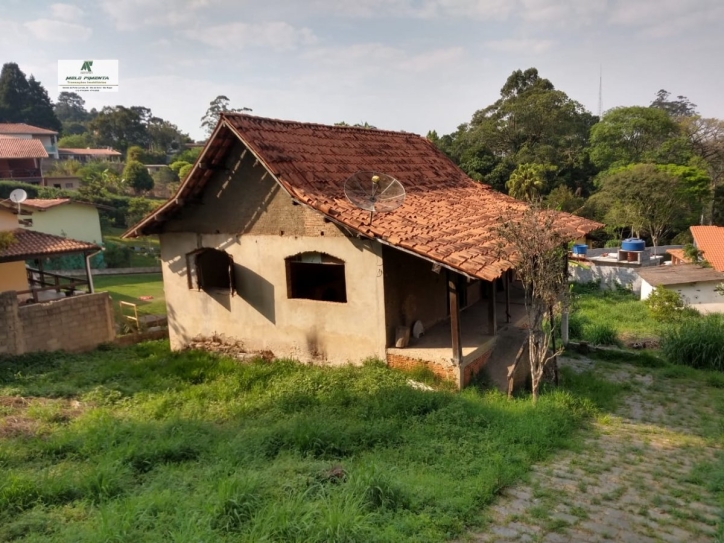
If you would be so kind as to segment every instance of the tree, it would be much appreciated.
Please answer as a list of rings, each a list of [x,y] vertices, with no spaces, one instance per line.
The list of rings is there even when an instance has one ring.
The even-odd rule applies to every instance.
[[[540,384],[549,361],[555,360],[560,351],[552,351],[553,323],[549,320],[557,306],[566,307],[568,303],[568,280],[565,262],[567,238],[561,230],[557,221],[559,216],[556,212],[542,209],[537,203],[522,209],[507,209],[499,219],[500,226],[497,228],[499,256],[515,265],[516,274],[521,281],[526,293],[525,300],[528,319],[528,345],[531,370],[533,403],[537,402]]]
[[[91,136],[88,134],[81,134],[79,135],[67,135],[59,138],[58,143],[58,147],[63,148],[87,148],[92,146],[93,142]]]
[[[650,105],[650,107],[660,109],[664,111],[673,118],[688,117],[697,115],[697,105],[692,103],[686,96],[677,96],[675,100],[671,98],[671,93],[661,88],[657,93],[657,97]]]
[[[144,120],[147,108],[117,106],[111,107],[107,106],[89,123],[89,127],[94,133],[98,144],[111,147],[124,153],[130,146],[135,145],[146,148],[150,140]]]
[[[146,167],[140,162],[133,160],[128,160],[122,174],[124,182],[138,194],[152,190],[154,186],[154,182]]]
[[[526,163],[520,165],[514,170],[506,184],[509,195],[520,200],[529,201],[538,200],[540,196],[547,184],[546,175],[556,171],[557,167],[546,164],[540,164]]]
[[[57,117],[64,125],[67,123],[81,123],[86,122],[89,118],[89,114],[85,108],[85,101],[79,94],[72,92],[64,91],[59,94],[58,99],[54,107],[54,110]]]
[[[346,121],[342,121],[340,122],[334,123],[334,126],[349,127],[351,126],[356,128],[377,129],[377,127],[370,124],[366,121],[363,123],[357,123],[353,125],[351,125],[345,122]]]
[[[246,107],[236,108],[230,108],[230,102],[229,98],[223,95],[220,95],[210,102],[209,107],[201,120],[201,127],[205,129],[208,136],[212,133],[218,123],[221,114],[237,112],[252,111],[251,109]]]
[[[147,198],[136,197],[130,199],[126,218],[127,218],[127,224],[130,226],[137,223],[163,203],[157,200],[151,200]]]
[[[591,128],[590,143],[590,157],[594,164],[604,170],[614,167],[643,162],[685,164],[691,156],[688,146],[677,124],[665,111],[655,108],[635,106],[616,108],[608,111],[598,123]]]
[[[545,207],[549,209],[571,213],[577,212],[584,204],[585,200],[584,198],[577,196],[566,186],[561,185],[557,187],[548,194],[545,199]]]
[[[718,191],[724,178],[724,121],[713,118],[704,118],[697,116],[682,118],[679,124],[695,156],[702,161],[710,179],[710,189],[712,198],[707,212],[709,224],[714,224],[717,216],[724,213],[724,208],[718,207]]]
[[[470,122],[459,126],[454,133],[440,137],[433,131],[427,136],[471,177],[489,184],[499,190],[503,190],[512,173],[520,164],[531,163],[550,164],[557,167],[557,176],[550,185],[565,184],[575,191],[588,191],[592,186],[590,181],[597,172],[585,153],[589,131],[596,119],[581,105],[556,88],[549,80],[540,77],[536,68],[514,71],[501,89],[501,97],[493,104],[474,113]]]
[[[16,63],[6,63],[0,73],[0,122],[25,123],[56,131],[61,130],[61,124],[53,112],[52,103],[47,92],[40,82],[32,76],[28,80]]]
[[[639,235],[645,233],[650,236],[653,246],[657,247],[660,240],[680,217],[690,216],[692,209],[692,196],[679,178],[650,164],[636,164],[609,172],[601,178],[599,191],[590,200],[602,204],[606,212],[604,220],[610,226],[629,227],[634,234]]]
[[[188,134],[181,132],[179,128],[174,124],[158,117],[152,117],[147,124],[147,129],[150,141],[150,150],[165,154],[174,151],[178,151],[184,143],[189,143],[192,141]]]
[[[12,245],[16,240],[12,231],[0,231],[0,251],[3,251]]]

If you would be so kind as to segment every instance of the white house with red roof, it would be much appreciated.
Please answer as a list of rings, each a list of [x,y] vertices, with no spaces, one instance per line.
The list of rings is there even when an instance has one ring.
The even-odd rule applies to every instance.
[[[58,132],[22,123],[0,123],[0,138],[8,138],[34,140],[40,141],[49,158],[59,159],[57,144],[57,140]]]

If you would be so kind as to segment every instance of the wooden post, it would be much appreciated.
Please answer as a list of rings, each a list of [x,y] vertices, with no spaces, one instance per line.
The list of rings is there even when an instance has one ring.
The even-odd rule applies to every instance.
[[[449,297],[451,328],[453,359],[457,366],[461,365],[463,360],[460,324],[460,315],[458,285],[455,277],[448,271],[447,276]]]
[[[549,315],[551,330],[551,344],[553,353],[557,352],[555,331],[554,320],[554,313],[552,305],[549,309]],[[559,384],[559,376],[558,367],[557,356],[554,356],[552,360],[553,365],[554,377],[554,382],[557,387]]]
[[[510,302],[510,274],[509,270],[504,273],[504,283],[506,298],[506,323],[510,323],[512,319],[511,315]]]
[[[43,264],[42,258],[36,260],[40,278],[39,279],[41,288],[45,286],[45,280]]]
[[[497,335],[497,323],[496,300],[496,284],[495,279],[489,283],[488,316],[488,334],[493,336]]]
[[[566,347],[569,342],[569,313],[568,306],[564,305],[562,308],[561,317],[561,338],[563,346]],[[568,253],[569,252],[565,251],[564,255],[564,271],[567,281],[569,277],[569,264]]]

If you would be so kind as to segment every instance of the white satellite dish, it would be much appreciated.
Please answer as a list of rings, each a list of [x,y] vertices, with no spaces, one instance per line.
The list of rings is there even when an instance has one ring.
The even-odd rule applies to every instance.
[[[13,203],[19,204],[23,202],[27,199],[27,192],[22,189],[15,189],[10,193],[9,198]]]
[[[346,198],[356,207],[370,212],[370,224],[374,213],[393,211],[402,205],[405,198],[405,189],[399,181],[390,175],[369,171],[358,171],[345,181],[344,190]]]

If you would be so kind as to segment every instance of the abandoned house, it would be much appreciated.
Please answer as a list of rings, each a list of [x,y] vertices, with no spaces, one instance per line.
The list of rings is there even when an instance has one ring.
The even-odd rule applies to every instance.
[[[195,337],[220,335],[242,341],[248,351],[267,351],[304,361],[355,362],[371,357],[387,360],[392,367],[422,363],[462,386],[484,365],[496,341],[499,325],[506,325],[523,311],[521,302],[514,308],[511,264],[497,257],[495,229],[504,210],[521,210],[524,204],[470,179],[427,139],[409,133],[274,120],[240,114],[224,114],[193,168],[173,198],[125,233],[126,237],[159,234],[172,349],[180,349]],[[373,214],[352,204],[345,196],[345,180],[359,172],[380,172],[398,179],[406,193],[402,205],[393,211]],[[560,218],[572,240],[581,238],[600,224],[562,213]]]

